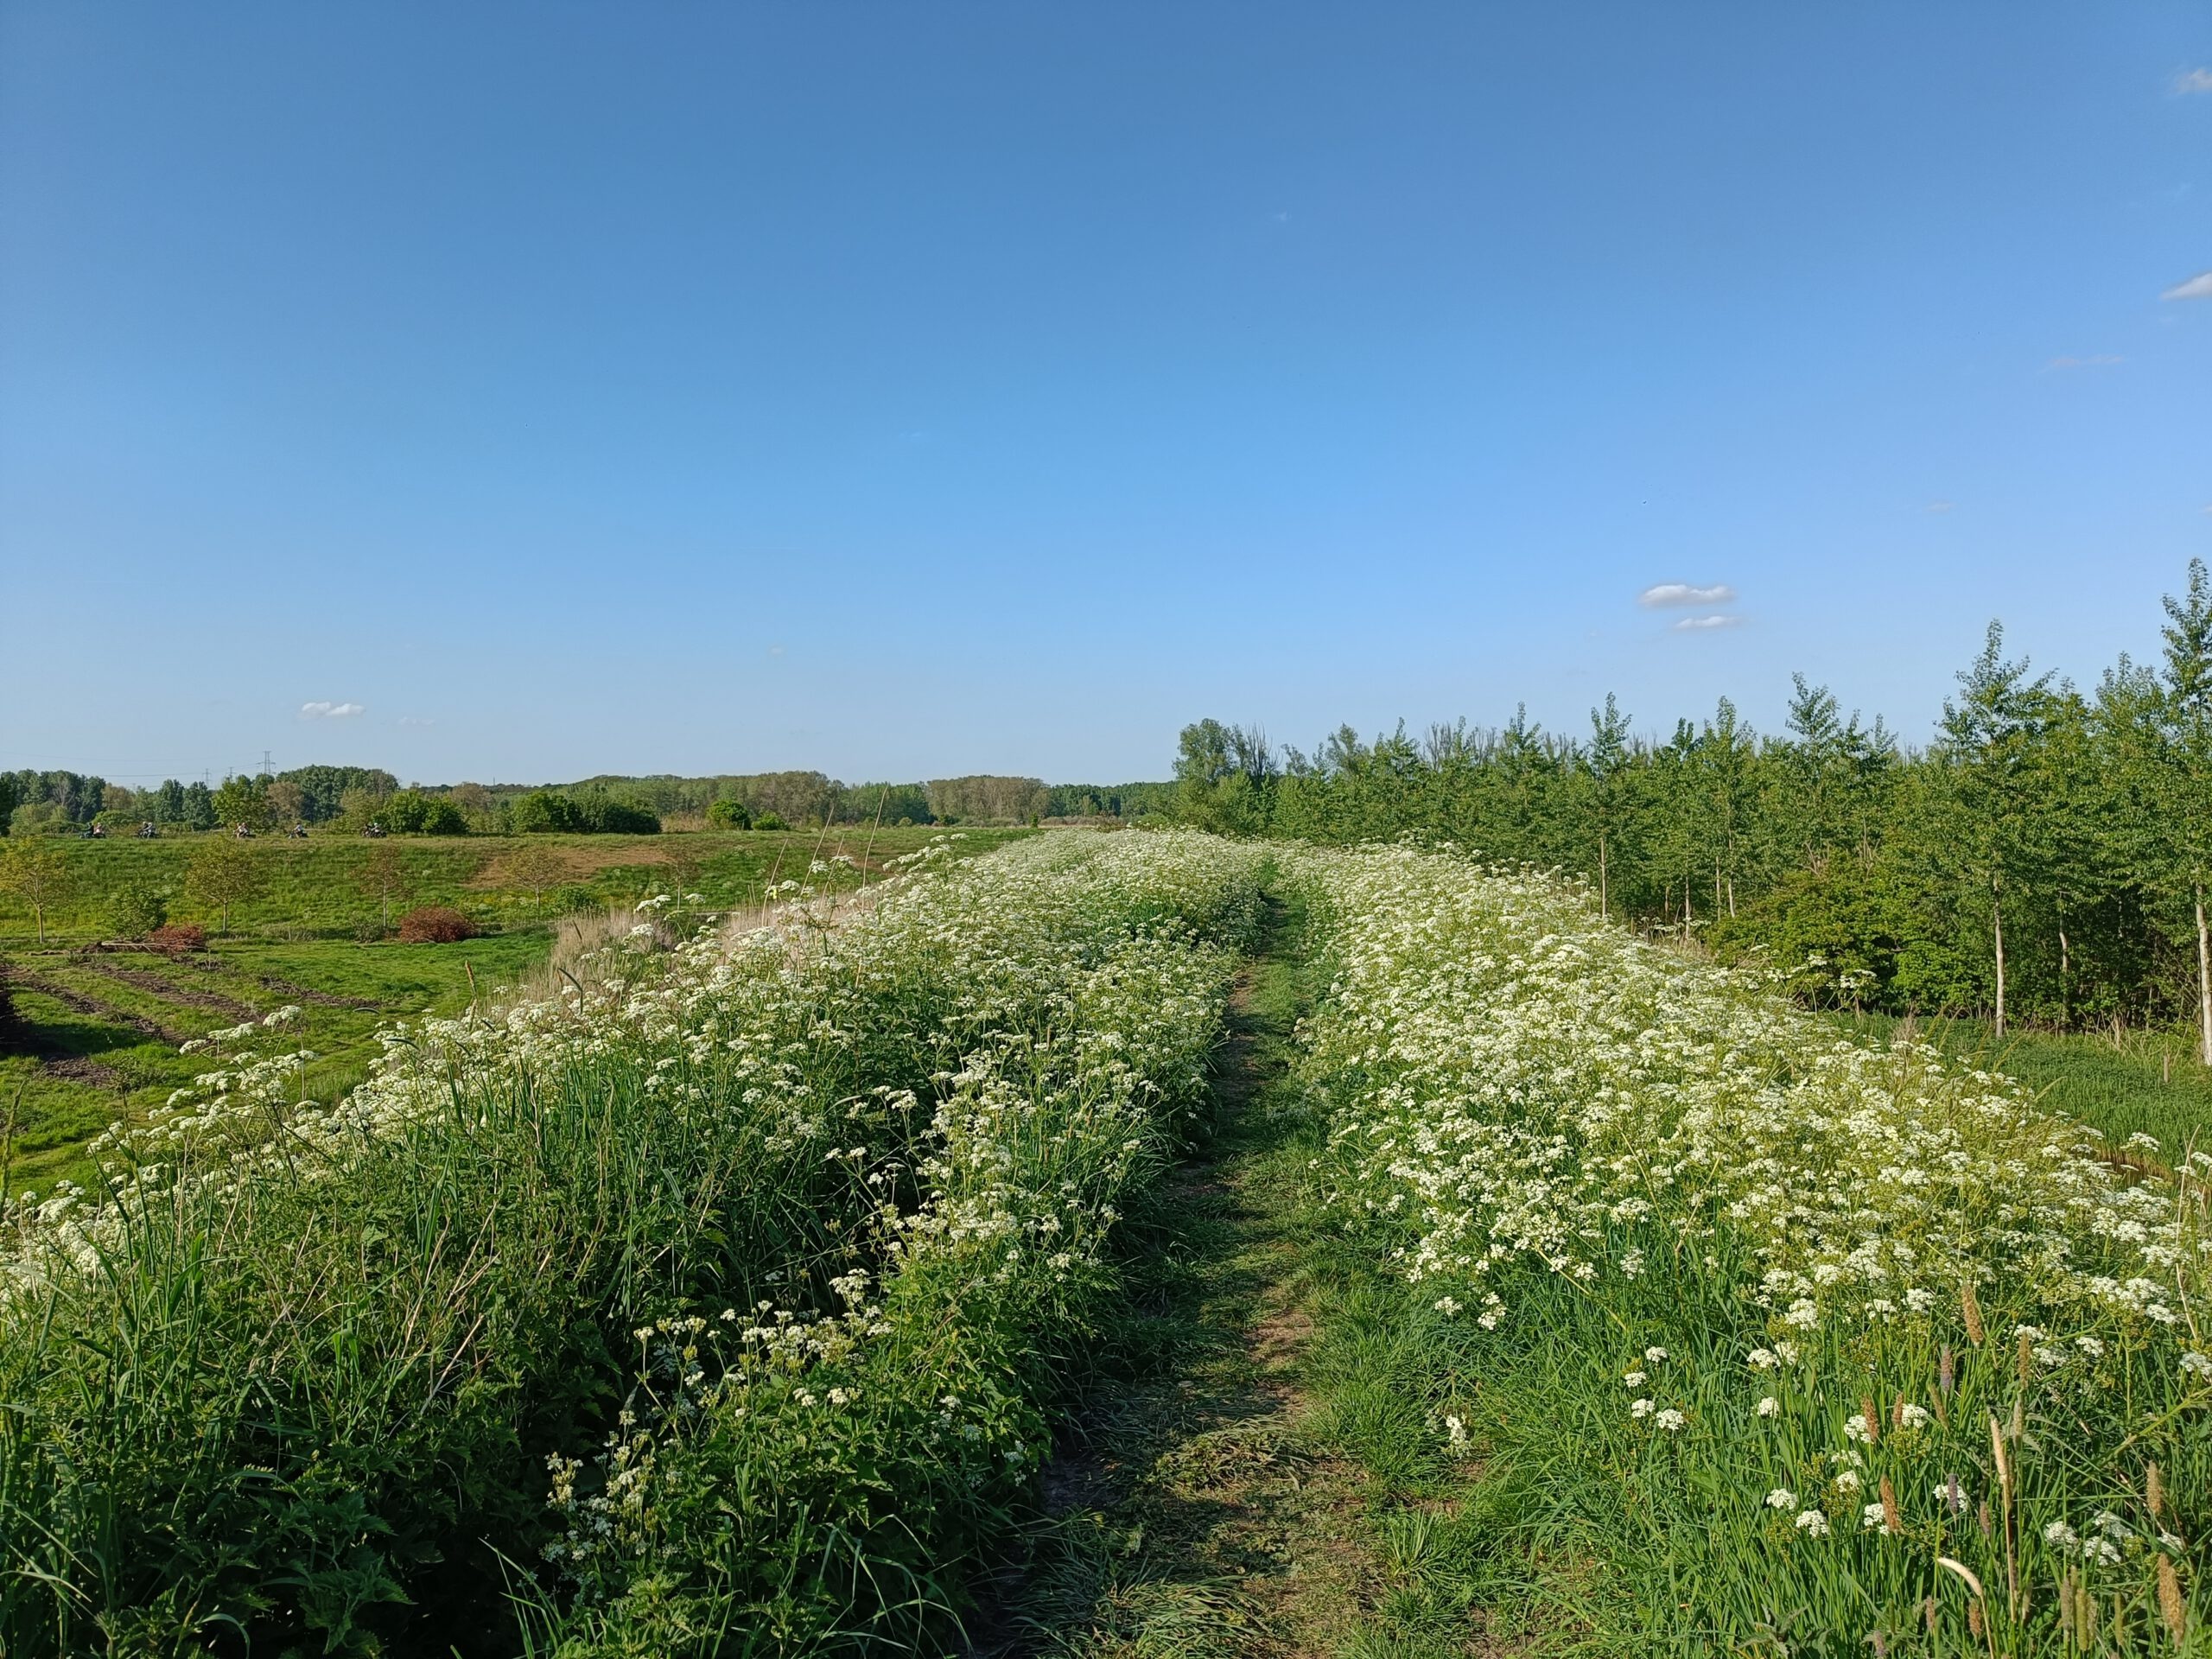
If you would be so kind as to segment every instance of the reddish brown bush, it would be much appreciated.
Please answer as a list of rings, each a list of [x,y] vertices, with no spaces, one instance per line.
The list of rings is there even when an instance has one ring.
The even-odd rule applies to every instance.
[[[152,930],[144,936],[145,944],[174,955],[205,950],[207,938],[206,928],[194,924],[168,924]]]
[[[409,912],[399,919],[398,937],[402,942],[429,943],[452,943],[476,937],[479,930],[471,919],[458,911],[445,906],[425,906]]]

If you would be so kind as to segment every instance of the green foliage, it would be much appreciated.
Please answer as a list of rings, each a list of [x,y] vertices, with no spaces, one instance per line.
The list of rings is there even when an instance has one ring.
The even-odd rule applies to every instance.
[[[1584,1540],[1627,1605],[1614,1629],[1638,1651],[1759,1651],[1786,1630],[1802,1651],[1982,1651],[2017,1654],[2173,1652],[2203,1561],[2187,1493],[2212,1479],[2212,1371],[2191,1319],[2211,1249],[2196,1160],[2167,1168],[2151,1138],[2113,1146],[2004,1080],[1917,1046],[1840,1042],[1836,1027],[1599,921],[1579,896],[1531,876],[1485,876],[1459,860],[1392,849],[1284,855],[1314,915],[1316,1007],[1301,1026],[1301,1078],[1327,1116],[1316,1177],[1340,1235],[1393,1278],[1407,1360],[1369,1347],[1346,1393],[1363,1415],[1338,1433],[1389,1478],[1417,1487],[1454,1453],[1526,1478],[1528,1536]],[[2076,1643],[2085,1598],[2107,1627],[2105,1644]]]
[[[310,824],[337,819],[346,810],[345,797],[352,791],[378,801],[397,791],[397,781],[390,772],[376,768],[315,765],[276,773],[276,781],[295,785],[301,792],[301,817]]]
[[[1255,864],[1194,843],[1103,837],[910,887],[806,947],[665,952],[631,945],[585,976],[582,1002],[512,1025],[465,1020],[421,1026],[341,1113],[301,1106],[293,1059],[230,1033],[188,1109],[108,1150],[134,1176],[99,1217],[19,1210],[11,1218],[31,1293],[0,1302],[0,1393],[12,1403],[0,1440],[0,1634],[10,1654],[186,1650],[218,1623],[270,1650],[413,1651],[442,1644],[453,1614],[499,1615],[499,1559],[537,1561],[550,1541],[569,1586],[537,1604],[539,1627],[584,1650],[707,1654],[733,1628],[791,1651],[841,1638],[904,1645],[950,1637],[949,1612],[1048,1447],[1040,1411],[1116,1289],[1106,1243],[1118,1198],[1158,1178],[1179,1114],[1202,1092],[1233,958],[1252,912]],[[79,1238],[97,1238],[101,1271],[82,1270]],[[642,1459],[659,1473],[621,1503]]]
[[[452,800],[416,790],[406,790],[391,795],[378,810],[379,820],[386,830],[397,833],[449,836],[469,834],[469,826],[461,809]]]
[[[512,829],[518,834],[566,833],[649,835],[659,832],[659,819],[649,810],[605,793],[593,792],[572,795],[555,791],[537,791],[513,803],[510,816]]]
[[[2199,968],[2212,954],[2200,901],[2212,878],[2212,577],[2193,563],[2184,594],[2167,601],[2164,655],[2155,671],[2122,659],[2088,695],[2005,655],[2002,630],[1993,623],[1926,750],[1904,750],[1882,723],[1846,715],[1833,693],[1796,677],[1782,732],[1755,733],[1726,698],[1705,721],[1679,721],[1667,739],[1634,736],[1629,716],[1608,696],[1580,738],[1544,731],[1520,713],[1500,728],[1436,725],[1417,738],[1402,728],[1369,741],[1343,728],[1306,754],[1209,720],[1182,732],[1173,813],[1181,821],[1236,834],[1264,833],[1338,845],[1413,837],[1458,845],[1506,867],[1525,864],[1579,874],[1609,914],[1780,972],[1816,1005],[2001,1014],[2005,1024],[2061,1028],[2200,1022],[2200,1053],[2212,1064],[2212,986]]]
[[[15,836],[5,849],[0,849],[0,891],[16,899],[32,915],[40,942],[45,943],[48,912],[68,901],[77,889],[76,870],[60,849]]]
[[[193,849],[185,874],[186,894],[197,906],[219,913],[222,931],[228,932],[233,908],[256,897],[264,885],[263,861],[251,845],[225,836],[204,840]]]
[[[775,812],[763,812],[754,819],[753,828],[766,831],[785,831],[791,827]]]
[[[1183,728],[1175,767],[1175,811],[1179,821],[1226,835],[1255,834],[1266,826],[1271,814],[1275,772],[1273,749],[1258,728],[1230,728],[1208,718]]]
[[[42,771],[26,769],[6,774],[10,780],[5,792],[11,797],[7,817],[23,806],[51,807],[54,817],[71,823],[88,823],[106,806],[107,785],[98,775],[81,775],[65,770]]]
[[[743,830],[753,827],[752,816],[742,802],[734,799],[721,799],[712,803],[708,809],[707,818],[710,826],[721,829]]]
[[[167,896],[156,888],[140,883],[130,883],[115,889],[107,899],[106,912],[110,931],[119,939],[140,939],[165,925],[168,919]]]
[[[225,828],[244,827],[258,834],[274,826],[274,817],[268,799],[268,786],[271,779],[241,776],[228,777],[213,796],[212,805],[218,823]]]

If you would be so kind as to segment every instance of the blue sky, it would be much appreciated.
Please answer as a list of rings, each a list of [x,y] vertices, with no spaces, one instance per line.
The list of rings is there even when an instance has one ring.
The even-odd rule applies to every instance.
[[[367,761],[424,780],[816,766],[850,779],[994,770],[1100,780],[1163,774],[1182,722],[1211,713],[1305,745],[1333,725],[1531,715],[1573,728],[1608,689],[1650,730],[1731,694],[1757,722],[1776,722],[1794,669],[1921,738],[1992,614],[2037,663],[2090,680],[2118,652],[2155,649],[2158,601],[2212,544],[2212,22],[2203,4],[1506,7],[1199,4],[47,6],[8,0],[0,38],[0,765],[75,766],[121,779],[313,760]],[[1662,583],[1732,588],[1733,600],[1640,605]]]

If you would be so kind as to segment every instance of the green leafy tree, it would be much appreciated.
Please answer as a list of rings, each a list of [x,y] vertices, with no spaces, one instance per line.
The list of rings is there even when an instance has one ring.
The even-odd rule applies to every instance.
[[[1601,909],[1610,912],[1611,898],[1611,873],[1614,853],[1620,843],[1630,800],[1631,762],[1630,718],[1619,709],[1616,696],[1609,692],[1602,708],[1591,710],[1592,736],[1579,755],[1587,786],[1588,815],[1593,829]]]
[[[196,782],[185,785],[183,791],[183,823],[192,830],[203,831],[214,828],[219,821],[213,792],[205,783]]]
[[[213,805],[218,822],[227,827],[240,825],[257,833],[270,828],[272,818],[265,780],[240,775],[226,778],[221,786],[213,792]]]
[[[2208,875],[2212,875],[2212,584],[2202,560],[2191,561],[2184,596],[2164,598],[2164,658],[2158,733],[2162,741],[2155,750],[2137,750],[2139,757],[2152,760],[2150,795],[2158,809],[2164,861],[2190,893],[2194,921],[2200,1059],[2212,1066],[2212,934],[2208,934],[2205,893]]]
[[[1951,770],[1956,844],[1969,879],[1986,893],[1994,972],[1994,1026],[2000,1039],[2007,1028],[2007,968],[2005,921],[2009,887],[2028,875],[2030,797],[2025,785],[2034,752],[2045,733],[2051,699],[2048,675],[2030,679],[2028,661],[2005,659],[2001,623],[1991,621],[1981,653],[1959,675],[1960,694],[1946,702],[1939,729]]]
[[[1230,728],[1209,717],[1183,728],[1175,769],[1178,816],[1185,823],[1230,834],[1255,834],[1267,826],[1276,768],[1272,749],[1263,731],[1256,727]]]
[[[76,887],[68,857],[60,848],[35,839],[21,838],[13,840],[0,855],[0,890],[10,893],[32,909],[39,943],[46,944],[44,924],[46,911],[67,901]]]
[[[389,934],[393,908],[405,905],[413,887],[398,848],[384,842],[371,848],[356,879],[357,890],[379,907],[381,930]]]
[[[219,912],[221,931],[229,933],[232,909],[257,897],[264,883],[261,855],[247,845],[226,836],[205,842],[194,849],[187,866],[186,886],[187,895],[198,907]]]

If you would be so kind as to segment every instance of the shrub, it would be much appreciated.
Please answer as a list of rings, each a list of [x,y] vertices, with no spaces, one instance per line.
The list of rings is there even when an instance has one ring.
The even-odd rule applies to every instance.
[[[626,834],[659,834],[661,827],[658,817],[647,808],[609,796],[585,796],[575,800],[581,829],[592,833]]]
[[[479,930],[467,916],[449,907],[432,906],[413,909],[400,918],[398,933],[402,943],[453,943],[477,937]]]
[[[164,924],[151,930],[145,935],[145,943],[174,954],[201,950],[207,947],[207,929],[196,924]]]
[[[753,827],[752,815],[742,802],[725,799],[714,802],[708,807],[707,818],[709,824],[716,828],[732,830],[745,830]]]
[[[143,884],[135,882],[122,887],[110,895],[105,910],[111,935],[119,939],[139,939],[162,927],[167,920],[167,898],[159,891]]]
[[[442,797],[429,795],[414,789],[396,792],[383,804],[379,818],[386,829],[395,832],[447,836],[468,834],[468,827],[465,815],[454,803]]]
[[[580,828],[575,804],[567,795],[553,791],[541,789],[514,801],[510,817],[512,830],[518,834],[574,832]]]
[[[595,833],[658,834],[662,826],[657,815],[646,808],[601,793],[574,797],[561,791],[543,790],[525,796],[515,802],[511,820],[515,833]]]
[[[762,830],[785,830],[790,827],[782,817],[772,812],[765,812],[753,819],[752,828]]]

